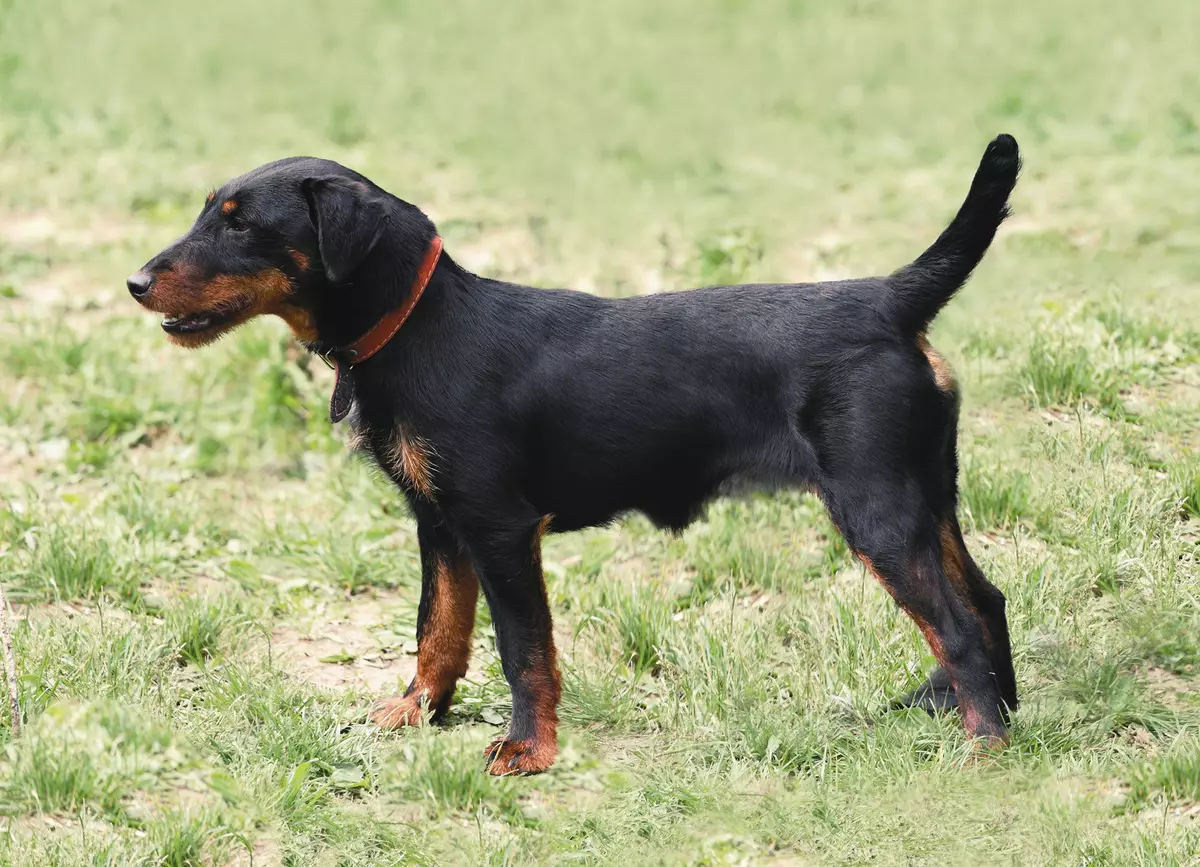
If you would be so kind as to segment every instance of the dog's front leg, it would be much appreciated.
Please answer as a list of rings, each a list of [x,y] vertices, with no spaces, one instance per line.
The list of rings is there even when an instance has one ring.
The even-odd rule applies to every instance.
[[[502,667],[512,692],[513,712],[508,734],[493,741],[486,752],[488,772],[492,774],[537,773],[547,770],[557,757],[557,706],[561,692],[551,621],[541,563],[541,539],[549,520],[530,520],[526,526],[495,528],[469,534],[467,539],[492,615]]]
[[[436,515],[418,515],[418,536],[422,565],[422,590],[417,623],[418,659],[416,675],[403,695],[380,702],[370,715],[375,724],[389,728],[420,724],[425,708],[436,721],[449,708],[457,681],[467,672],[479,585],[473,565],[466,551],[444,525],[438,523]]]

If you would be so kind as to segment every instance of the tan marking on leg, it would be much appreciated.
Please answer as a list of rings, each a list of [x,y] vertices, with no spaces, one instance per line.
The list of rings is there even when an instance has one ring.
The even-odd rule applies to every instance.
[[[427,499],[433,500],[436,489],[433,480],[432,447],[426,440],[407,431],[401,426],[397,430],[393,437],[391,448],[387,457],[389,464],[393,470],[403,477],[411,487]]]
[[[926,357],[933,371],[936,385],[942,392],[949,394],[956,390],[957,384],[952,371],[948,363],[929,343],[925,334],[920,332],[917,337],[917,347]]]
[[[302,271],[308,270],[309,266],[309,257],[302,252],[294,249],[289,249],[289,255],[298,268]]]
[[[548,637],[547,656],[541,664],[533,666],[522,678],[524,685],[533,696],[534,710],[534,736],[524,740],[511,740],[506,737],[495,738],[485,752],[488,773],[497,776],[513,774],[532,774],[544,772],[552,766],[557,756],[557,706],[561,697],[561,678],[557,669],[556,652],[551,631]]]
[[[860,553],[855,553],[858,558],[872,575],[889,593],[905,613],[912,619],[925,639],[938,663],[945,668],[946,662],[944,648],[935,630],[923,617],[913,610],[897,597],[890,585],[878,571],[868,557]]]
[[[469,660],[471,635],[474,626],[478,591],[478,581],[468,557],[461,554],[453,565],[440,559],[436,562],[434,574],[435,589],[418,653],[417,681],[427,688],[435,691],[452,688],[454,683],[466,673]]]
[[[553,521],[553,514],[546,514],[540,521],[535,531],[532,546],[533,555],[536,562],[541,563],[541,547],[544,536],[548,531]]]
[[[533,660],[521,678],[524,687],[532,697],[534,736],[523,740],[512,740],[507,735],[494,739],[485,752],[488,774],[500,776],[514,774],[532,774],[544,772],[552,766],[557,756],[557,706],[561,698],[561,678],[557,668],[557,657],[552,625],[547,621],[543,657]],[[546,599],[545,579],[541,566],[541,541],[553,522],[553,514],[546,514],[539,522],[532,536],[531,553],[541,586],[542,598]]]
[[[980,739],[980,743],[976,750],[992,750],[1002,748],[1010,741],[1007,731],[997,734],[992,731],[987,731],[982,716],[969,695],[964,695],[955,684],[958,700],[958,708],[965,729],[970,736]],[[907,607],[897,599],[898,604],[913,620],[925,638],[937,662],[944,670],[949,671],[944,648],[932,626],[918,614]],[[857,554],[860,560],[882,585],[891,592],[889,585],[883,580],[871,561],[865,555]]]
[[[942,552],[943,567],[949,582],[960,600],[970,613],[978,618],[979,613],[974,603],[966,575],[964,552],[961,548],[958,537],[949,521],[942,521],[939,532]]]
[[[536,740],[541,744],[541,748],[551,750],[551,761],[557,750],[556,731],[558,721],[557,706],[561,697],[561,678],[557,668],[557,656],[552,631],[548,631],[548,638],[546,650],[547,657],[542,667],[533,669],[527,676],[527,685],[535,696]]]
[[[430,610],[423,624],[418,646],[418,664],[416,676],[405,695],[379,703],[372,715],[373,722],[382,727],[393,728],[421,724],[423,708],[435,708],[452,694],[458,680],[466,674],[469,662],[479,584],[473,568],[467,555],[460,555],[451,563],[439,557],[435,563],[433,578],[435,585],[431,598]]]

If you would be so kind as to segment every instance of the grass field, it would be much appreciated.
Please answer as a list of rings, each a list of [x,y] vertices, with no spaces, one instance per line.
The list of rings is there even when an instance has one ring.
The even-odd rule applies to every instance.
[[[955,2],[768,0],[571,3],[78,2],[0,0],[0,579],[14,606],[24,732],[15,741],[0,712],[0,864],[286,865],[615,863],[722,864],[1200,864],[1200,4],[1166,0]],[[268,159],[304,152],[342,160],[432,214],[458,262],[488,275],[622,296],[732,280],[803,280],[886,272],[918,254],[957,208],[986,141],[1002,130],[1017,136],[1027,160],[1011,223],[931,335],[962,381],[963,520],[974,556],[1007,595],[1022,699],[1007,752],[975,762],[957,719],[881,710],[933,665],[917,631],[846,551],[815,500],[797,493],[721,503],[679,538],[658,533],[643,519],[550,540],[544,555],[564,674],[560,761],[550,774],[521,780],[485,777],[481,749],[508,719],[509,698],[482,607],[472,669],[445,726],[384,735],[363,724],[372,699],[398,691],[413,673],[419,572],[414,527],[398,494],[351,455],[324,412],[332,377],[295,347],[281,322],[255,322],[203,353],[176,350],[126,296],[123,278],[189,225],[207,189]]]

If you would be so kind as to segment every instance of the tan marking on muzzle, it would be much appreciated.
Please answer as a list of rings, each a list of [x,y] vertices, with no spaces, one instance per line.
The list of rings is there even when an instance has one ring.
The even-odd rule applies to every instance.
[[[222,274],[205,281],[194,281],[187,269],[176,268],[158,274],[146,307],[168,316],[219,315],[237,311],[229,321],[212,330],[194,334],[169,334],[169,338],[178,345],[201,346],[230,330],[259,315],[277,315],[286,322],[299,340],[313,343],[318,337],[312,312],[290,302],[293,287],[290,278],[277,268],[241,275]]]

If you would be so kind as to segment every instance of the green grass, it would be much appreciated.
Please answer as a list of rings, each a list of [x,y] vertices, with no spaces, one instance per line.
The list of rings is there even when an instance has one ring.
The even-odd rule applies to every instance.
[[[1183,738],[1171,745],[1158,757],[1132,769],[1128,775],[1130,790],[1128,807],[1134,809],[1146,806],[1153,800],[1159,800],[1165,804],[1200,801],[1200,755],[1195,738]]]
[[[219,819],[204,813],[193,815],[186,812],[167,812],[153,821],[147,830],[151,853],[148,859],[151,863],[165,867],[203,867],[214,862],[219,863],[229,858],[229,850],[237,837]]]
[[[219,656],[223,638],[234,629],[252,627],[252,623],[242,616],[239,604],[222,599],[214,602],[192,599],[186,599],[166,612],[166,628],[176,649],[176,656],[179,662],[203,666]]]
[[[44,598],[67,601],[96,599],[111,595],[129,602],[137,597],[139,580],[132,563],[118,554],[115,545],[92,531],[65,523],[50,524],[25,537],[31,547],[15,553],[11,560],[22,565],[12,579],[19,598]]]
[[[1177,486],[1177,495],[1180,502],[1180,508],[1184,516],[1191,519],[1200,518],[1200,461],[1193,460],[1175,465],[1172,474]]]
[[[1200,860],[1196,744],[1200,723],[1200,311],[1198,10],[1173,1],[1055,4],[725,2],[381,4],[115,2],[97,10],[59,0],[0,3],[0,577],[14,607],[24,733],[16,742],[0,712],[0,864],[152,865],[589,864],[871,863],[1192,864]],[[1005,754],[977,763],[956,719],[882,710],[933,665],[919,634],[846,549],[814,497],[793,492],[722,502],[677,538],[640,519],[550,540],[544,556],[564,675],[559,764],[539,779],[495,780],[484,775],[482,752],[512,709],[483,609],[471,670],[443,727],[384,735],[364,725],[371,700],[398,691],[412,671],[419,574],[415,529],[398,496],[327,424],[330,372],[297,349],[280,322],[255,322],[201,353],[176,350],[124,294],[123,277],[187,228],[207,189],[268,159],[309,152],[348,163],[433,214],[456,261],[489,275],[622,296],[724,281],[808,280],[889,272],[928,245],[959,203],[985,142],[1000,130],[1015,134],[1027,160],[1011,224],[930,334],[962,383],[961,520],[973,557],[1006,594],[1022,700]]]
[[[1106,372],[1098,369],[1086,348],[1039,335],[1029,349],[1028,360],[1020,372],[1023,387],[1038,405],[1073,405],[1084,400],[1092,400],[1104,408],[1112,408],[1117,402],[1116,383]]]
[[[1033,517],[1031,481],[1027,473],[1019,469],[1008,469],[1000,466],[983,468],[976,459],[968,458],[960,468],[960,509],[970,529],[980,531],[992,529],[1010,529],[1022,520]]]

